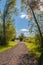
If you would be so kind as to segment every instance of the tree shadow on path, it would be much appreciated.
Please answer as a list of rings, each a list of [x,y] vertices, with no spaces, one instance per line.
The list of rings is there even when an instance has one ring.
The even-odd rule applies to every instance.
[[[38,63],[38,59],[34,53],[30,54],[21,54],[23,55],[19,56],[19,60],[17,65],[37,65]]]

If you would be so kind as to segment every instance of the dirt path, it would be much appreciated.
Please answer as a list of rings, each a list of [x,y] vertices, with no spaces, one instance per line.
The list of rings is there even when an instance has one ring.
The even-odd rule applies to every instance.
[[[19,57],[21,54],[25,54],[28,53],[28,50],[23,42],[19,42],[17,46],[10,49],[9,50],[2,53],[0,53],[0,65],[17,65],[19,58]]]

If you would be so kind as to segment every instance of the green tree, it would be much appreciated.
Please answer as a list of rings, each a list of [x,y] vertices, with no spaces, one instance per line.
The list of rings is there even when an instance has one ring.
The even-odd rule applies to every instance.
[[[42,0],[21,0],[22,2],[22,6],[24,6],[28,11],[28,15],[31,11],[32,17],[33,18],[34,18],[36,24],[40,35],[41,42],[41,46],[40,47],[42,48],[41,51],[41,55],[38,62],[38,65],[42,65],[43,60],[43,38],[42,33],[40,27],[38,23],[39,22],[36,17],[35,12],[38,11],[39,7],[42,6],[41,2],[40,1]]]
[[[3,45],[6,45],[7,41],[6,43],[6,30],[5,32],[6,27],[5,25],[6,23],[6,19],[7,21],[9,17],[10,20],[12,11],[14,14],[15,8],[16,10],[15,6],[16,0],[6,0],[6,2],[3,13]]]
[[[19,35],[19,40],[22,41],[23,41],[24,38],[24,34],[22,32],[20,36]]]
[[[13,22],[9,21],[6,23],[6,29],[5,30],[6,36],[6,40],[7,42],[12,40],[14,38],[15,40],[16,36],[16,32],[15,28],[12,23]]]
[[[7,45],[8,43],[8,42],[12,40],[14,38],[15,40],[16,36],[16,31],[14,26],[12,22],[13,21],[8,20],[10,21],[6,22],[5,26],[5,30],[6,36],[5,34],[6,40]],[[0,23],[0,45],[3,45],[3,26],[1,22]]]

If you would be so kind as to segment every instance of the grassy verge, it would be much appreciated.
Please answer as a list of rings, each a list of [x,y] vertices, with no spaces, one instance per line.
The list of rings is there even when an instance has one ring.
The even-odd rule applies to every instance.
[[[33,43],[25,43],[25,44],[27,47],[29,49],[39,57],[41,53],[38,51],[38,45],[37,45]]]
[[[11,48],[12,48],[12,47],[17,45],[17,42],[10,41],[8,45],[9,46],[6,46],[0,47],[0,53],[5,51]]]

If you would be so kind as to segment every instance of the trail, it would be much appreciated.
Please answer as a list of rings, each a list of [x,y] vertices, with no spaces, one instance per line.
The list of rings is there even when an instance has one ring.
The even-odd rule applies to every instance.
[[[28,50],[23,42],[19,42],[16,47],[14,47],[2,53],[0,53],[0,65],[16,65],[20,62],[18,62],[20,55],[25,54],[29,53],[28,52]]]

